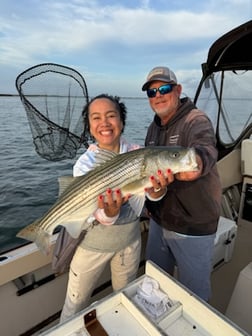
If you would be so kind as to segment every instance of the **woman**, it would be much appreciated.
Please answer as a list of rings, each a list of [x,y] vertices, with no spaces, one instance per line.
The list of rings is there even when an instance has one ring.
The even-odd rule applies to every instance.
[[[70,265],[69,278],[66,297],[60,320],[60,323],[87,306],[91,295],[106,265],[110,263],[112,286],[114,290],[119,290],[130,282],[135,279],[139,266],[141,247],[141,240],[139,220],[127,201],[129,196],[123,198],[120,190],[111,191],[110,189],[106,191],[106,195],[100,195],[97,202],[98,206],[93,216],[100,223],[89,230],[77,249]],[[95,139],[96,143],[90,145],[86,152],[79,158],[74,166],[73,171],[74,176],[84,175],[95,166],[97,152],[99,149],[111,151],[117,153],[124,153],[139,148],[140,146],[127,143],[121,136],[125,127],[126,113],[126,108],[119,98],[105,94],[101,94],[92,99],[84,108],[83,113],[84,122],[91,136]],[[153,190],[148,190],[151,196],[158,197],[163,194],[162,187],[154,177],[151,177],[152,186],[160,191],[154,193]],[[162,185],[166,185],[165,178],[163,178]]]

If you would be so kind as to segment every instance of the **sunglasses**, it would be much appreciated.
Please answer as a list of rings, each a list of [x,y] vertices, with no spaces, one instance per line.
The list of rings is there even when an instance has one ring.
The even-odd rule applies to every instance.
[[[163,95],[170,93],[173,89],[173,86],[175,85],[169,84],[165,84],[159,87],[160,88],[155,88],[147,89],[147,96],[150,98],[152,98],[156,96],[157,91],[159,91],[160,94]]]

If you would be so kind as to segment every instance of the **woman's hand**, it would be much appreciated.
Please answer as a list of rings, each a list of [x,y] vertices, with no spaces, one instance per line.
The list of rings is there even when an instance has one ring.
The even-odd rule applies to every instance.
[[[165,173],[163,171],[159,170],[158,169],[157,176],[152,176],[150,177],[150,181],[153,187],[147,188],[145,190],[149,195],[151,199],[158,199],[166,194],[167,186],[169,184],[173,182],[174,180],[174,176],[169,168]]]
[[[120,189],[113,190],[111,189],[107,189],[104,196],[103,194],[98,196],[98,208],[103,209],[106,216],[110,217],[114,217],[118,215],[120,211],[121,206],[129,199],[130,195],[123,197]]]

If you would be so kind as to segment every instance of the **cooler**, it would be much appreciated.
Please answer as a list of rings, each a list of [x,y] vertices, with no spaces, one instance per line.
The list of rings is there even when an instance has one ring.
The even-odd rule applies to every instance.
[[[237,231],[237,227],[236,223],[232,220],[221,216],[219,220],[218,227],[216,234],[215,242],[213,259],[212,264],[214,269],[220,265],[231,260],[233,252],[236,236]]]

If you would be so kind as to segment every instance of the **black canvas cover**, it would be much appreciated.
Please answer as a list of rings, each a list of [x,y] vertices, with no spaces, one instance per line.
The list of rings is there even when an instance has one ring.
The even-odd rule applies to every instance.
[[[251,49],[252,41],[252,20],[251,20],[243,24],[230,31],[222,36],[214,42],[209,50],[208,55],[207,62],[202,65],[205,78],[212,73],[223,70],[247,70],[252,69],[252,47]]]

